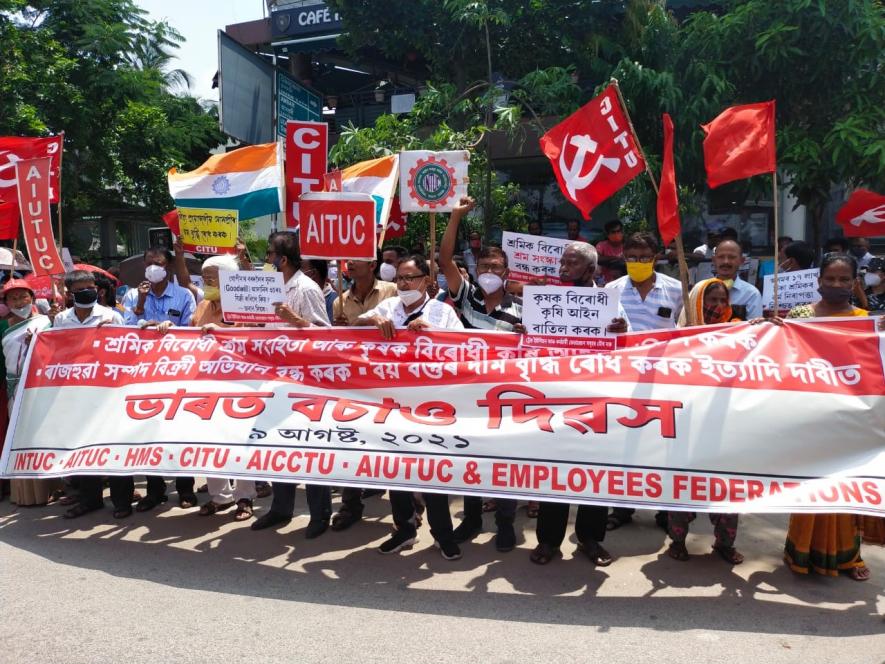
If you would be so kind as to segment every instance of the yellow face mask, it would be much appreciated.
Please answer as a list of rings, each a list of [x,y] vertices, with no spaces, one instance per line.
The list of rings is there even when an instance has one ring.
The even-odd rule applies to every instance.
[[[220,291],[219,287],[204,285],[203,290],[204,298],[209,301],[220,301]]]
[[[634,283],[643,283],[652,277],[654,270],[654,263],[650,262],[646,263],[629,261],[625,263],[628,275]]]

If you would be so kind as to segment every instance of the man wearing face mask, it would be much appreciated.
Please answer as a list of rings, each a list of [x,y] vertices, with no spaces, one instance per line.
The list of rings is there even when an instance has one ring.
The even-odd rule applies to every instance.
[[[850,253],[854,256],[858,263],[858,267],[862,269],[867,267],[874,257],[869,251],[870,245],[869,239],[865,237],[856,237],[851,239]]]
[[[867,271],[864,277],[864,283],[866,287],[866,297],[869,310],[878,312],[885,311],[885,258],[879,257],[874,257],[868,264]]]
[[[132,289],[123,297],[124,320],[127,325],[144,327],[155,326],[165,322],[178,326],[189,326],[196,307],[194,296],[189,290],[171,282],[172,255],[166,248],[152,247],[144,251],[145,279],[137,289]],[[136,512],[148,511],[167,501],[165,480],[159,476],[147,476],[147,494],[136,504]],[[181,508],[188,509],[198,506],[193,477],[177,477],[175,482]]]
[[[463,277],[453,257],[458,230],[461,220],[475,206],[474,199],[464,196],[453,210],[440,246],[440,267],[446,278],[450,296],[464,326],[469,329],[499,330],[526,333],[522,321],[522,299],[505,292],[505,282],[508,274],[507,255],[498,247],[486,247],[480,251],[476,267],[478,287]],[[516,500],[498,498],[495,502],[497,532],[495,542],[497,550],[504,552],[512,550],[516,544],[516,537],[513,525],[517,506]],[[483,499],[478,496],[465,496],[464,501],[464,519],[454,532],[455,543],[462,543],[474,539],[482,530]]]
[[[407,253],[403,247],[399,246],[389,246],[382,250],[382,260],[379,266],[379,276],[382,281],[393,283],[396,277],[396,269],[399,262]]]
[[[570,507],[569,503],[549,503],[541,502],[535,532],[539,543],[529,556],[534,564],[545,565],[562,554],[560,548],[566,533]],[[608,509],[605,505],[578,505],[574,531],[578,541],[578,549],[595,566],[607,566],[613,562],[613,557],[601,546],[606,534]],[[596,249],[588,243],[576,242],[566,246],[560,260],[560,280],[578,287],[593,287],[597,263]],[[607,330],[615,335],[630,331],[630,324],[623,307],[619,303],[619,315],[608,325]]]
[[[124,321],[120,313],[98,303],[107,293],[97,288],[94,276],[89,272],[78,270],[65,274],[65,290],[72,296],[73,307],[64,310],[55,315],[52,328],[92,328],[102,326],[106,324],[123,325]],[[100,475],[79,476],[79,502],[64,513],[65,518],[76,518],[104,507],[102,479]],[[116,512],[125,511],[131,512],[131,490],[127,490],[128,485],[132,483],[132,477],[112,477],[110,481],[112,501]]]
[[[763,312],[761,293],[752,285],[742,280],[738,275],[738,271],[743,263],[743,257],[740,244],[735,239],[723,239],[716,245],[712,261],[714,271],[717,278],[725,282],[729,289],[729,298],[735,316],[743,320],[750,320],[761,317]]]
[[[301,270],[302,262],[297,234],[289,231],[273,233],[269,238],[265,261],[265,269],[282,272],[284,280],[284,301],[275,304],[275,312],[282,322],[266,325],[272,328],[286,328],[329,327],[330,323],[327,314],[324,296],[320,287]],[[254,531],[288,523],[293,516],[296,493],[296,484],[288,482],[273,482],[273,501],[269,511],[250,525]],[[327,530],[331,514],[331,487],[307,484],[305,488],[310,515],[310,520],[305,531],[305,539],[312,539],[321,535]]]
[[[397,297],[385,300],[356,320],[357,326],[376,326],[386,340],[394,339],[397,328],[407,327],[410,331],[418,331],[433,328],[456,330],[464,330],[463,325],[452,307],[429,297],[426,290],[430,282],[430,271],[426,258],[421,255],[411,255],[400,261],[397,270]],[[417,540],[417,520],[411,492],[399,491],[390,491],[389,495],[396,531],[393,536],[381,544],[378,550],[383,554],[392,554],[412,546]],[[452,523],[447,494],[424,493],[424,497],[431,534],[436,542],[444,559],[455,560],[461,557],[461,550],[454,540]]]

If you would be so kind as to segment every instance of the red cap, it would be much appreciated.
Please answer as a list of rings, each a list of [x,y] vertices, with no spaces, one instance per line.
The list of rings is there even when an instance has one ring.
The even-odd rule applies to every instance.
[[[33,299],[34,295],[34,291],[30,283],[23,279],[12,279],[5,284],[0,292],[0,297],[5,298],[8,292],[17,289],[24,289],[30,292]]]

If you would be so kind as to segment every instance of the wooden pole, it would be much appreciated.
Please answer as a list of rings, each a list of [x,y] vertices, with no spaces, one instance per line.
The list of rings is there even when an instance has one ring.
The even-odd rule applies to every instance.
[[[679,267],[683,298],[683,308],[686,313],[686,320],[689,327],[695,325],[694,314],[689,305],[688,268],[686,260],[683,240],[681,232],[676,235],[675,239],[677,250],[677,258]],[[629,114],[626,104],[616,79],[612,77],[611,82],[615,88],[620,104],[637,147],[646,166],[646,171],[657,197],[659,193],[659,186],[650,168],[648,160],[645,155]]]
[[[337,289],[338,301],[341,307],[343,313],[343,268],[344,262],[339,260],[337,263]],[[334,320],[330,322],[334,324]],[[335,313],[333,310],[333,315]]]
[[[778,198],[777,179],[776,171],[772,171],[773,198],[774,224],[774,261],[773,284],[773,316],[779,316],[778,290],[779,282],[779,232]]]
[[[13,279],[13,274],[15,270],[18,237],[15,237],[13,241],[12,252],[12,257],[11,262],[9,280]]]
[[[429,212],[430,226],[430,271],[431,281],[435,283],[436,281],[436,264],[435,260],[436,240],[436,212]]]

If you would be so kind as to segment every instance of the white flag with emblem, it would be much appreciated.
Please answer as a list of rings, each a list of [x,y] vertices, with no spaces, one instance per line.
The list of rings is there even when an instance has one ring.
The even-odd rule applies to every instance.
[[[403,212],[451,212],[457,204],[460,198],[467,195],[468,182],[469,151],[405,151],[400,154],[400,194],[401,208]]]

